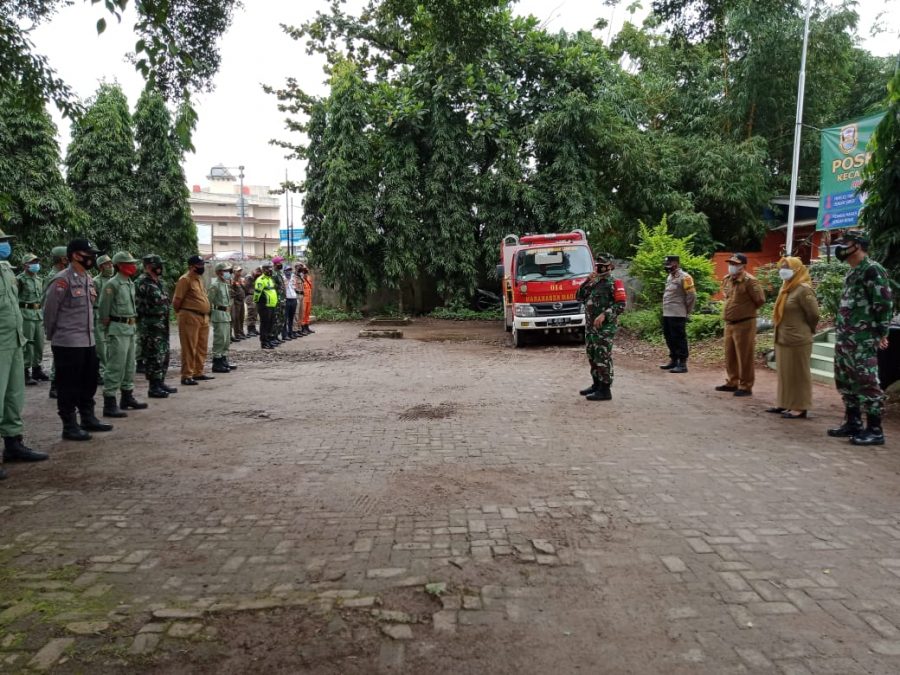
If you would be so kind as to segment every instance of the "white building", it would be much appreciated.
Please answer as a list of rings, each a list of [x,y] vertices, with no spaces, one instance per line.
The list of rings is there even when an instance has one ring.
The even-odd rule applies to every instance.
[[[218,258],[240,258],[243,244],[244,257],[260,259],[270,256],[281,244],[280,223],[281,219],[281,201],[277,195],[272,195],[268,186],[243,185],[245,204],[242,238],[240,211],[240,184],[236,175],[223,166],[213,167],[209,176],[210,186],[203,188],[194,184],[189,201],[192,215],[197,228],[200,255],[213,255]]]

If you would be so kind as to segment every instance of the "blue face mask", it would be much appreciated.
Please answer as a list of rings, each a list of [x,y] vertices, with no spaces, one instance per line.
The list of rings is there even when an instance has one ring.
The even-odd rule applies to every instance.
[[[12,251],[11,246],[8,242],[0,242],[0,260],[7,260],[10,256]]]
[[[38,263],[34,263],[36,264],[29,264],[27,267],[27,271],[33,274],[35,274],[39,273],[41,269],[41,265]]]

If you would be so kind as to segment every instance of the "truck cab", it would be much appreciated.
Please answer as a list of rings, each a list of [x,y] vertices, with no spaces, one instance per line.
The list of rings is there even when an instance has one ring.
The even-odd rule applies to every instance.
[[[593,256],[585,234],[581,229],[567,233],[518,236],[512,234],[505,236],[501,244],[501,263],[496,270],[502,278],[504,309],[506,329],[512,333],[514,347],[524,346],[527,336],[540,334],[585,333],[585,309],[575,296],[580,286],[594,270]]]

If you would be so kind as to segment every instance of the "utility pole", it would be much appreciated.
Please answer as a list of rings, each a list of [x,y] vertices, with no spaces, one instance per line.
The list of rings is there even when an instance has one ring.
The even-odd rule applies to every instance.
[[[240,180],[240,195],[239,199],[240,209],[239,213],[240,219],[240,230],[241,252],[241,260],[245,260],[244,228],[244,220],[246,207],[246,203],[244,193],[244,166],[240,164],[239,168],[240,172],[239,176]]]
[[[808,45],[810,16],[811,12],[811,0],[807,0],[805,18],[800,72],[799,74],[794,143],[787,232],[786,239],[786,256],[792,255],[798,178],[799,174],[800,149],[804,103],[807,53]]]

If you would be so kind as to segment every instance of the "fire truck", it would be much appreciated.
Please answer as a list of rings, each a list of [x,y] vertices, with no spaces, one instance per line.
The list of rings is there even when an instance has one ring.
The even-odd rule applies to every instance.
[[[584,231],[576,230],[568,233],[552,234],[507,235],[501,243],[501,264],[497,266],[497,274],[502,280],[506,330],[512,333],[513,344],[517,349],[523,346],[528,335],[576,333],[583,337],[585,326],[584,305],[575,299],[579,287],[594,270],[593,256]]]

